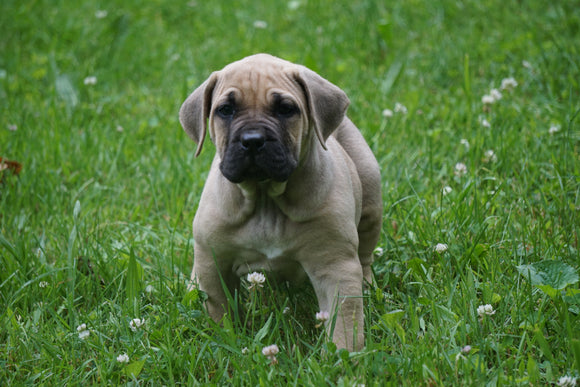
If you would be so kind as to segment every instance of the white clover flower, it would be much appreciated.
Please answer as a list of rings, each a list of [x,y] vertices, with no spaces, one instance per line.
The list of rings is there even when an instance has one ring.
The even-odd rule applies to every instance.
[[[406,107],[400,103],[398,101],[395,105],[394,112],[397,113],[407,114],[408,111]]]
[[[560,131],[560,126],[556,125],[552,125],[549,129],[548,131],[550,135],[554,135],[556,133]]]
[[[45,288],[50,284],[46,281],[40,281],[39,283],[39,287],[44,288]]]
[[[558,386],[567,387],[575,387],[577,384],[577,379],[574,377],[567,375],[566,376],[560,377],[557,383]]]
[[[16,131],[18,128],[18,126],[14,124],[9,124],[8,126],[8,130],[12,131]]]
[[[434,250],[438,253],[441,254],[448,250],[448,245],[443,243],[439,243],[435,246]]]
[[[86,324],[84,323],[77,327],[78,337],[82,340],[86,339],[90,334],[90,330],[88,330]]]
[[[457,162],[455,166],[455,175],[459,177],[464,176],[467,172],[467,167],[464,163],[460,162]]]
[[[242,355],[245,355],[249,353],[249,349],[246,347],[244,347],[241,351]]]
[[[467,345],[465,346],[461,349],[462,354],[463,353],[464,354],[468,354],[471,350],[472,349],[470,345]]]
[[[95,17],[98,19],[102,19],[108,16],[108,11],[104,10],[97,10],[95,13]]]
[[[497,89],[492,89],[490,92],[490,96],[496,101],[502,99],[502,95],[500,91]]]
[[[251,284],[249,288],[250,289],[251,289],[257,286],[262,287],[266,279],[265,278],[264,274],[256,272],[252,272],[254,273],[249,273],[247,276],[247,281]]]
[[[128,363],[129,361],[129,357],[126,353],[120,354],[122,355],[117,356],[117,362],[122,363]]]
[[[487,163],[491,162],[494,163],[497,161],[497,156],[496,156],[494,151],[490,149],[490,150],[485,151],[483,161]]]
[[[486,105],[493,104],[495,101],[494,97],[486,94],[486,95],[483,96],[481,102]]]
[[[442,195],[445,196],[451,193],[452,192],[452,188],[449,186],[444,186],[442,189]]]
[[[276,356],[279,352],[279,349],[277,345],[276,344],[272,344],[274,345],[267,346],[262,349],[262,354],[271,360],[275,360],[275,354]]]
[[[485,118],[481,117],[480,119],[480,123],[483,127],[488,128],[492,127],[491,126],[490,122]]]
[[[384,249],[381,247],[376,247],[373,252],[374,254],[374,255],[378,256],[382,256],[384,253]]]
[[[486,315],[490,316],[494,314],[495,314],[495,310],[493,309],[492,305],[488,304],[484,305],[482,305],[477,308],[477,312],[480,317],[482,317]]]
[[[330,317],[329,313],[326,311],[319,311],[321,312],[317,312],[315,316],[316,316],[316,320],[320,322],[326,322]]]
[[[254,28],[261,29],[265,29],[269,26],[268,25],[266,21],[259,20],[255,20],[253,24]]]
[[[135,332],[146,323],[144,319],[134,318],[136,319],[132,319],[129,324],[132,331]]]
[[[393,116],[394,114],[392,110],[390,109],[384,109],[382,112],[382,116],[386,118],[389,118]]]
[[[85,78],[83,82],[84,82],[84,85],[95,85],[97,82],[97,77],[95,76],[89,76]]]
[[[288,307],[285,307],[282,312],[285,315],[289,314],[291,311],[292,310]]]
[[[301,4],[301,2],[299,1],[290,1],[288,4],[288,8],[291,10],[295,10],[299,8]]]
[[[86,330],[79,332],[78,335],[81,340],[83,340],[90,336],[90,332],[89,330]]]
[[[467,151],[470,147],[470,145],[467,139],[461,139],[460,142],[461,146],[462,144],[466,149]]]
[[[510,90],[518,86],[518,84],[516,80],[512,77],[508,77],[510,78],[504,78],[501,83],[501,89],[504,90]]]

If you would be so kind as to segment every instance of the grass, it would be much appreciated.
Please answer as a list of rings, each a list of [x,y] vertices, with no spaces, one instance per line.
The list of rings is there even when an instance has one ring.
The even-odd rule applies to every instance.
[[[312,0],[260,3],[238,0],[223,2],[113,1],[3,0],[0,9],[0,157],[23,165],[18,177],[7,170],[0,172],[0,385],[162,384],[305,385],[550,385],[566,375],[577,377],[580,371],[579,211],[580,207],[580,97],[579,8],[575,2],[435,1],[359,2]],[[377,284],[366,293],[366,347],[361,353],[338,352],[315,325],[313,292],[288,290],[272,284],[243,293],[236,301],[245,305],[246,316],[230,315],[222,326],[214,326],[202,308],[203,295],[185,290],[193,259],[191,224],[213,153],[209,146],[194,160],[194,147],[180,127],[177,113],[182,100],[215,69],[254,52],[267,52],[307,65],[344,89],[353,101],[348,114],[361,129],[380,162],[384,186],[384,225],[374,268]],[[482,98],[509,76],[519,84],[492,105],[483,105]],[[260,351],[271,343],[279,345],[278,364],[272,364]],[[386,119],[381,112],[399,102],[408,110]],[[490,303],[496,314],[478,317],[477,307]],[[77,327],[85,323],[90,335],[81,340]],[[146,322],[133,332],[129,323],[136,317]],[[466,164],[465,175],[455,173],[456,163]],[[448,244],[444,253],[434,251],[436,243]],[[116,361],[125,352],[129,363]]]

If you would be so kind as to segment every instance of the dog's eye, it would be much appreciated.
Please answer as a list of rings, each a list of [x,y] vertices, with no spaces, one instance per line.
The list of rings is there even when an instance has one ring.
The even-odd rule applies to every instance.
[[[289,117],[299,113],[299,108],[291,102],[285,101],[281,101],[275,105],[275,113],[280,116],[285,117]]]
[[[235,111],[235,109],[233,105],[229,103],[224,103],[223,105],[219,106],[216,110],[218,114],[222,117],[227,118],[229,118],[234,115]]]

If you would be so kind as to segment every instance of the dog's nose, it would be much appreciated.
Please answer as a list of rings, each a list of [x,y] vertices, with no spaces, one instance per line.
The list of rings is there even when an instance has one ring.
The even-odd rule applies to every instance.
[[[240,137],[240,141],[243,149],[254,153],[260,150],[264,145],[266,140],[264,134],[257,130],[249,130],[242,133]]]

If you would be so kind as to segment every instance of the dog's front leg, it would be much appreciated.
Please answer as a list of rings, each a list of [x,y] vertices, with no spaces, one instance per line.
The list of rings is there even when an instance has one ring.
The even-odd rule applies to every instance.
[[[327,329],[332,335],[332,339],[338,348],[345,348],[350,351],[362,349],[364,345],[364,317],[362,291],[363,273],[358,257],[355,256],[336,262],[337,257],[333,255],[331,264],[322,264],[321,260],[306,261],[303,266],[313,285],[318,299],[320,310],[330,313],[330,318],[326,323]]]
[[[207,294],[206,308],[211,318],[218,324],[228,309],[228,300],[226,294],[226,289],[233,295],[235,290],[237,278],[233,275],[232,270],[218,260],[210,250],[195,242],[194,247],[194,263],[191,278],[194,282],[198,284],[200,290]]]

